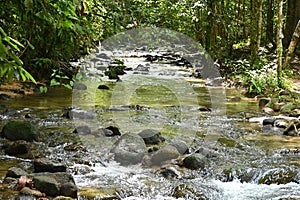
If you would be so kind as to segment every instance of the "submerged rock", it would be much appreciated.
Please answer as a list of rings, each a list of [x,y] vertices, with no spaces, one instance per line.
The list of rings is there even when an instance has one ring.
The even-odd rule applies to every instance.
[[[119,139],[113,146],[112,150],[111,151],[114,155],[114,160],[122,165],[132,165],[140,163],[145,155],[147,151],[147,149],[143,139],[139,136],[134,134],[123,134]]]
[[[152,129],[148,129],[141,131],[138,135],[142,137],[146,145],[155,145],[165,141],[165,139],[161,136],[160,132],[157,131]]]
[[[39,133],[37,129],[30,123],[26,121],[10,121],[4,126],[1,133],[2,137],[6,138],[12,141],[21,140],[29,141],[30,142],[38,139]]]

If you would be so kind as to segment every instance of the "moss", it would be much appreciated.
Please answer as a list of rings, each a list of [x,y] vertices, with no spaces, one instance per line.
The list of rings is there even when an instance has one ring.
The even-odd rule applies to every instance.
[[[234,140],[227,138],[221,137],[223,138],[219,138],[218,141],[219,142],[223,145],[227,147],[235,147],[236,146],[236,142]]]

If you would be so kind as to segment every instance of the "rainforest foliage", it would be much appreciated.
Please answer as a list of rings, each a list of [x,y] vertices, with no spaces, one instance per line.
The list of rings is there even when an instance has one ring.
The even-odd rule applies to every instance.
[[[294,0],[155,0],[20,0],[1,0],[0,17],[0,83],[8,82],[14,79],[22,80],[43,81],[50,83],[52,77],[64,77],[71,80],[77,71],[68,63],[86,54],[101,41],[113,35],[132,28],[151,26],[166,28],[183,33],[193,38],[201,44],[217,62],[224,77],[229,77],[247,87],[249,92],[256,93],[263,93],[266,89],[284,87],[284,82],[283,78],[291,56],[299,51],[299,31],[297,36],[297,25],[300,18],[300,0]],[[288,51],[288,57],[284,59]],[[275,79],[273,73],[275,68]]]

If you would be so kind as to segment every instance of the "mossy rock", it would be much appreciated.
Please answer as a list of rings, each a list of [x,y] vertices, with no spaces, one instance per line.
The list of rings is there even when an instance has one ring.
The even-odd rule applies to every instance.
[[[275,184],[286,184],[294,181],[294,176],[295,178],[296,173],[291,170],[285,169],[275,169],[277,170],[272,170],[267,173],[261,178],[258,181],[259,184],[268,184],[266,185]]]
[[[30,122],[24,121],[10,121],[4,126],[1,133],[2,137],[6,138],[9,140],[13,141],[20,140],[24,140],[30,142],[31,142],[38,139],[39,133],[35,126],[33,126]]]

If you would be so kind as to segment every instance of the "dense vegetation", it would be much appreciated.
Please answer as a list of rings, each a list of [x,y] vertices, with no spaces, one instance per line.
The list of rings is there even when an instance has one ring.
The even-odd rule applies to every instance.
[[[110,0],[103,1],[95,0],[26,0],[22,1],[14,0],[2,0],[0,11],[0,78],[1,83],[10,81],[14,78],[21,80],[29,79],[49,82],[54,77],[64,77],[71,80],[77,71],[69,65],[69,61],[84,55],[99,42],[115,34],[135,27],[154,26],[166,28],[181,32],[197,40],[219,64],[223,75],[248,88],[248,92],[255,94],[266,92],[272,92],[287,85],[284,78],[289,58],[284,59],[289,45],[293,41],[287,54],[291,57],[294,52],[299,52],[299,44],[297,50],[297,38],[294,32],[300,17],[300,0],[239,0],[235,1],[211,0]]]

